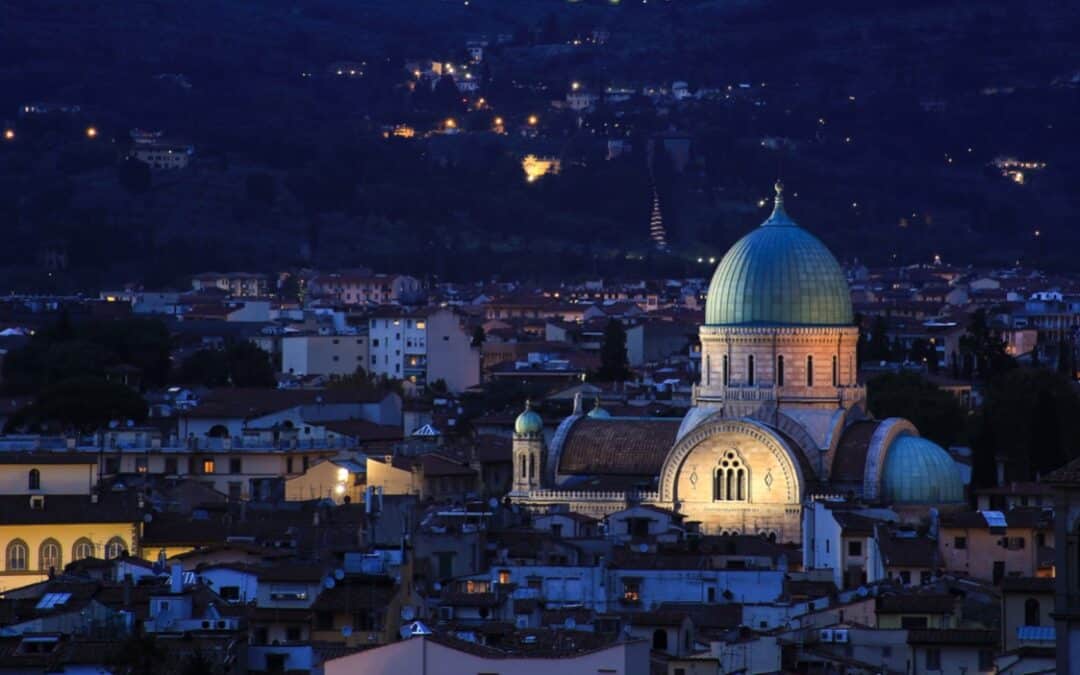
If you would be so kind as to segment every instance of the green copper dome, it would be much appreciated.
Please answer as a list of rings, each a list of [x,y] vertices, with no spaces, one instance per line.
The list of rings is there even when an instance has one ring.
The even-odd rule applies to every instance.
[[[594,406],[587,415],[589,418],[600,419],[606,419],[611,417],[610,413],[601,407],[600,399],[597,395]]]
[[[543,433],[543,421],[539,414],[531,409],[531,402],[527,401],[525,410],[516,418],[514,427],[516,435],[526,436],[537,435]]]
[[[707,294],[705,324],[710,325],[852,325],[853,319],[850,291],[843,270],[824,244],[789,218],[783,207],[782,187],[778,182],[774,211],[762,225],[736,242],[723,258],[716,269]]]
[[[964,484],[952,458],[944,449],[929,440],[906,433],[897,437],[888,447],[882,474],[882,497],[888,503],[915,503],[926,504],[962,502],[964,498]]]

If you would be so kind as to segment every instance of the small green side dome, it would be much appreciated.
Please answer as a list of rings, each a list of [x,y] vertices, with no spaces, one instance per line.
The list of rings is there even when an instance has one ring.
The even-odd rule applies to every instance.
[[[596,397],[594,406],[587,415],[589,418],[600,419],[606,419],[611,417],[610,413],[601,407],[600,401],[599,397]]]
[[[886,452],[882,478],[882,496],[889,503],[916,503],[923,504],[964,502],[964,484],[952,458],[943,448],[926,439],[905,433],[893,440]]]
[[[733,245],[721,260],[713,276],[706,298],[706,325],[761,325],[836,326],[853,324],[853,314],[849,288],[844,272],[833,255],[821,241],[790,219],[783,207],[782,185],[777,182],[775,207],[768,220]]]
[[[539,414],[532,409],[531,402],[527,401],[525,410],[516,418],[514,428],[516,434],[521,436],[538,435],[543,432],[543,421]]]

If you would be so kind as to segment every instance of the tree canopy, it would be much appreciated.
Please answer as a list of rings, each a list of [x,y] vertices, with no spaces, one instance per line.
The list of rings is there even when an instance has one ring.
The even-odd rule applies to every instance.
[[[939,388],[917,373],[889,373],[874,378],[868,384],[868,407],[877,418],[902,417],[914,423],[922,435],[945,447],[965,440],[966,414],[958,399],[952,394]]]
[[[621,322],[616,319],[611,319],[605,328],[604,339],[601,349],[601,364],[595,375],[597,380],[609,382],[629,380],[632,374],[629,365],[627,353],[627,334]]]
[[[129,421],[139,423],[147,418],[147,404],[138,393],[127,386],[92,377],[85,376],[66,380],[44,388],[30,405],[21,410],[8,421],[7,429],[53,430],[91,432],[107,426],[111,422],[123,423]]]
[[[131,366],[139,370],[142,382],[148,386],[163,386],[169,379],[171,338],[165,324],[155,319],[134,318],[115,320],[91,320],[74,323],[66,313],[62,313],[54,324],[37,332],[26,345],[13,351],[4,358],[2,371],[5,391],[14,394],[34,394],[49,386],[71,378],[104,378],[109,367],[121,365]]]
[[[241,387],[267,387],[276,385],[276,370],[271,359],[271,355],[247,340],[240,340],[228,344],[225,349],[205,349],[197,351],[186,359],[179,367],[175,377],[176,381],[190,385],[201,385],[211,387],[236,386]]]

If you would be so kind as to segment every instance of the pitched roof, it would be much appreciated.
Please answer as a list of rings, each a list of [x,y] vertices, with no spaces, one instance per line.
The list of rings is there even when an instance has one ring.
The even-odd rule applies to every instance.
[[[319,594],[312,607],[316,611],[353,611],[357,609],[384,608],[389,606],[395,593],[395,588],[392,580],[387,578],[357,581],[347,580],[330,589],[325,589]]]
[[[1039,508],[1018,508],[1001,512],[991,511],[962,511],[942,515],[941,522],[941,528],[984,529],[988,530],[992,527],[988,518],[995,518],[994,514],[999,514],[1003,519],[1006,528],[1047,528],[1052,527],[1052,513]]]
[[[876,606],[877,612],[889,614],[906,613],[950,614],[955,611],[957,598],[951,595],[943,594],[920,594],[911,592],[892,595],[885,595],[877,597]]]
[[[333,388],[323,390],[303,389],[250,388],[221,388],[210,391],[187,415],[194,418],[234,418],[249,419],[304,405],[314,405],[318,403],[375,403],[383,400],[388,394],[372,389]]]
[[[878,521],[872,518],[862,515],[842,510],[832,510],[831,514],[840,526],[844,535],[850,535],[859,534],[872,535],[874,531],[874,526]]]
[[[738,627],[742,622],[742,605],[734,603],[718,604],[671,602],[664,602],[659,605],[659,610],[677,610],[683,612],[690,617],[696,629],[725,629]]]
[[[885,566],[916,567],[924,567],[931,568],[938,565],[938,551],[936,541],[927,537],[918,536],[910,537],[898,537],[891,533],[879,531],[877,542]]]
[[[319,422],[325,428],[336,433],[353,438],[358,443],[377,441],[390,441],[401,440],[404,435],[402,430],[399,426],[391,425],[383,425],[360,419],[352,419],[348,420],[338,420]]]
[[[1001,588],[1003,592],[1028,593],[1039,593],[1052,594],[1055,590],[1055,579],[1051,577],[1006,577],[1002,579]]]
[[[915,644],[971,645],[976,646],[993,646],[998,644],[999,633],[997,631],[969,629],[940,629],[936,630],[911,630],[908,634],[908,644]]]
[[[43,508],[32,508],[30,496],[24,495],[0,495],[0,511],[3,515],[3,523],[9,525],[22,525],[35,524],[42,525],[76,523],[136,523],[141,517],[135,494],[104,492],[95,504],[89,495],[44,495]]]
[[[582,418],[573,424],[564,443],[559,463],[559,472],[566,474],[606,474],[652,476],[659,474],[668,453],[674,444],[681,420],[677,419],[595,418]]]
[[[1080,484],[1080,458],[1073,460],[1064,466],[1048,474],[1043,480],[1047,483],[1054,484],[1071,485]]]
[[[463,462],[432,453],[420,456],[416,461],[420,466],[425,477],[446,476],[470,476],[475,475],[475,471]]]
[[[20,464],[25,465],[71,465],[75,464],[88,465],[96,464],[98,459],[95,453],[69,452],[57,452],[36,450],[20,451],[0,451],[0,465]]]

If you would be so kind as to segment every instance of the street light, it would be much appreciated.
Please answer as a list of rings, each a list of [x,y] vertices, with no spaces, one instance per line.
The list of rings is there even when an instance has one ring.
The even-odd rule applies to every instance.
[[[527,121],[530,126],[536,126],[538,123],[538,117],[534,114],[528,117]]]
[[[96,138],[98,134],[98,130],[93,126],[89,126],[86,130],[86,136],[91,139]]]
[[[5,129],[4,134],[4,139],[9,141],[14,140],[15,136],[15,130],[8,128],[10,129]]]

